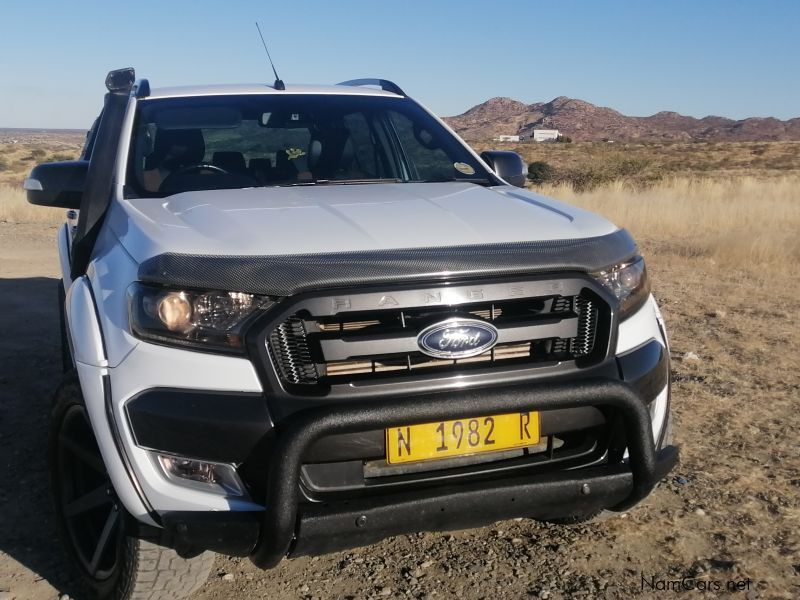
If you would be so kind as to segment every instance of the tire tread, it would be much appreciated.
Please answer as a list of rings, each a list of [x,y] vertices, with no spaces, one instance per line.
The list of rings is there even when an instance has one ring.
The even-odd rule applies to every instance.
[[[99,585],[80,569],[67,539],[60,527],[66,553],[76,569],[82,593],[77,597],[108,600],[180,600],[194,593],[202,587],[213,568],[215,553],[208,551],[191,558],[183,558],[174,549],[161,545],[158,533],[146,533],[142,530],[135,536],[127,534],[120,550],[120,568],[114,587]],[[55,395],[52,417],[51,446],[52,453],[56,421],[64,414],[69,406],[76,404],[85,405],[75,371],[66,374]],[[56,509],[58,522],[62,518]]]

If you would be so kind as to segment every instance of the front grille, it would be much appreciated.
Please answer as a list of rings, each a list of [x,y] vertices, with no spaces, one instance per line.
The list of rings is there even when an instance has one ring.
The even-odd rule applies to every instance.
[[[603,301],[590,290],[584,289],[575,295],[556,295],[508,299],[429,307],[416,306],[363,311],[345,311],[330,315],[316,316],[307,310],[299,310],[276,327],[268,337],[270,355],[282,380],[288,384],[309,385],[329,385],[390,377],[414,376],[418,374],[517,365],[521,368],[583,359],[594,354]],[[499,343],[480,355],[461,359],[445,359],[433,358],[421,352],[416,344],[416,336],[425,327],[452,317],[459,317],[483,320],[495,326],[500,333]]]

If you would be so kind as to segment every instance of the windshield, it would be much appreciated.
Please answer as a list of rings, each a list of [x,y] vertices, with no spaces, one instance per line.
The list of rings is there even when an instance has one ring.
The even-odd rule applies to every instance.
[[[398,182],[421,182],[462,180],[490,184],[490,175],[457,139],[417,104],[407,99],[364,95],[300,95],[288,94],[209,96],[144,100],[140,102],[129,155],[127,185],[128,195],[161,197],[185,191],[266,186]]]

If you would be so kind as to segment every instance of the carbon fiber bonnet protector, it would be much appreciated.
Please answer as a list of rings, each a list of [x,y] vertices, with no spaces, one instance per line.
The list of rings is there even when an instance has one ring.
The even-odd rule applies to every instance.
[[[455,279],[469,277],[515,275],[572,270],[592,273],[637,255],[637,246],[627,230],[621,229],[609,234],[595,238],[402,249],[283,255],[248,256],[193,255],[169,253],[157,255],[141,263],[138,273],[140,281],[165,285],[196,288],[229,290],[278,296],[286,296],[318,289],[348,287],[357,285]]]

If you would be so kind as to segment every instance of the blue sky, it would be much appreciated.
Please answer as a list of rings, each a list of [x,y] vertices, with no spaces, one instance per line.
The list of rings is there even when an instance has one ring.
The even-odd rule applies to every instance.
[[[0,44],[0,127],[87,127],[101,106],[105,73],[114,67],[133,66],[155,86],[183,84],[272,81],[253,22],[259,19],[281,77],[289,83],[329,83],[360,76],[388,77],[440,115],[455,115],[492,96],[508,96],[529,103],[565,95],[612,107],[628,115],[648,115],[665,109],[695,115],[800,117],[800,0],[722,1],[547,1],[461,0],[457,2],[309,0],[303,2],[174,0],[117,2],[30,0],[4,3]]]

